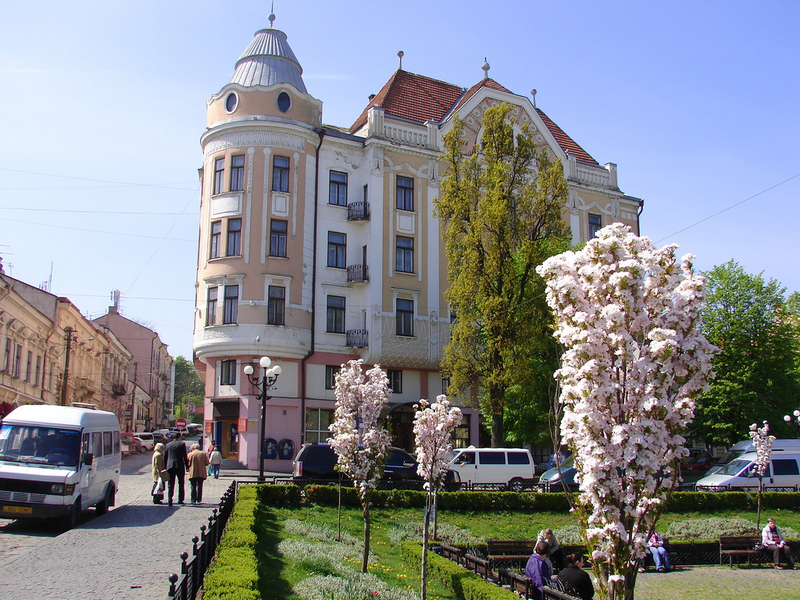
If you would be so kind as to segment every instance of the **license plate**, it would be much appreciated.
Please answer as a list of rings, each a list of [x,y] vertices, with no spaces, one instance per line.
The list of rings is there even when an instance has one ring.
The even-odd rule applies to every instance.
[[[5,512],[23,514],[32,514],[32,507],[18,506],[3,506],[3,511]]]

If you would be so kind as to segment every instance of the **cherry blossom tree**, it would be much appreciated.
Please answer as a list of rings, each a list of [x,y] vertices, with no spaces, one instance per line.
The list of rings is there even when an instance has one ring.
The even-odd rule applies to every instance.
[[[757,528],[760,528],[760,520],[763,480],[765,474],[770,462],[772,447],[775,440],[775,436],[769,435],[769,426],[766,419],[760,429],[754,422],[750,427],[749,434],[753,442],[753,445],[756,452],[756,460],[754,466],[754,471],[759,480],[757,520]]]
[[[460,408],[451,406],[445,395],[439,395],[433,404],[422,398],[416,408],[414,426],[417,460],[417,474],[425,480],[424,487],[427,491],[425,515],[423,527],[423,541],[421,583],[421,599],[425,600],[427,581],[427,561],[430,515],[434,514],[434,539],[436,535],[436,502],[438,489],[443,482],[448,469],[452,447],[452,435],[455,429],[462,422],[462,414]]]
[[[389,433],[381,424],[381,414],[388,404],[389,391],[387,374],[377,365],[365,373],[362,369],[362,359],[348,361],[335,377],[335,390],[336,404],[333,423],[329,427],[332,437],[327,440],[338,456],[338,469],[353,481],[362,504],[364,523],[364,548],[361,571],[367,573],[370,541],[370,528],[369,499],[381,476],[390,441]]]
[[[711,357],[715,349],[700,333],[704,278],[694,273],[690,254],[677,261],[673,244],[657,250],[648,238],[639,238],[619,222],[605,227],[580,252],[566,252],[547,260],[536,270],[546,279],[548,303],[555,313],[555,336],[565,349],[555,375],[561,386],[560,402],[564,410],[560,429],[564,441],[573,449],[579,491],[575,507],[592,561],[601,600],[632,600],[638,566],[645,553],[647,540],[679,479],[677,465],[686,452],[681,434],[693,416],[695,398],[704,390],[711,372]]]

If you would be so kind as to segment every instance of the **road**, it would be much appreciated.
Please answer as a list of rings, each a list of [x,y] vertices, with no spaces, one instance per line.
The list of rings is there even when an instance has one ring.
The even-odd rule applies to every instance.
[[[162,600],[167,596],[169,574],[180,571],[180,552],[191,552],[191,538],[199,533],[224,492],[235,478],[241,479],[253,474],[247,471],[234,471],[224,465],[220,479],[208,479],[205,485],[203,503],[195,506],[188,504],[190,484],[186,483],[187,505],[173,507],[153,505],[150,496],[151,485],[150,464],[152,452],[124,458],[116,505],[105,515],[96,517],[93,511],[85,512],[81,525],[61,534],[42,523],[0,519],[0,600],[39,600],[43,598],[65,600]]]

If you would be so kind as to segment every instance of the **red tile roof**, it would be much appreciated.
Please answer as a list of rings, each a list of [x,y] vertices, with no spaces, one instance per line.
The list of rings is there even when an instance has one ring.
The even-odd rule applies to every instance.
[[[366,124],[369,109],[373,106],[379,106],[385,110],[386,115],[423,123],[429,120],[440,122],[448,115],[455,112],[483,87],[509,93],[513,93],[492,79],[488,78],[482,80],[467,90],[456,85],[398,69],[370,102],[348,131],[354,133]],[[570,137],[543,112],[537,108],[537,113],[563,150],[576,156],[577,160],[588,163],[598,165],[597,161]]]
[[[404,71],[398,70],[371,101],[349,130],[352,134],[366,123],[369,109],[373,106],[383,107],[387,115],[403,118],[422,123],[429,120],[440,122],[464,92],[464,88],[452,84]]]
[[[596,165],[600,165],[597,161],[568,135],[556,124],[540,109],[536,108],[537,112],[558,143],[565,152],[575,155],[577,160]]]

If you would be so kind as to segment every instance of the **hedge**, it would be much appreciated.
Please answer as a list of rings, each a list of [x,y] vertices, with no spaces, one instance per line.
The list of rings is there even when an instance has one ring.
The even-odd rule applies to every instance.
[[[427,573],[430,580],[441,586],[454,598],[458,600],[518,600],[518,596],[512,592],[485,580],[480,576],[449,560],[429,551],[427,558]],[[416,570],[421,570],[422,548],[419,543],[411,542],[404,542],[401,546],[401,553],[407,566]]]
[[[462,511],[510,511],[515,510],[557,512],[567,512],[571,509],[567,496],[563,493],[467,492],[439,492],[438,497],[439,510]],[[668,504],[667,511],[677,513],[728,510],[756,510],[758,497],[756,492],[674,492]],[[426,492],[413,490],[377,490],[372,495],[372,506],[378,508],[424,508]],[[763,492],[762,497],[762,509],[800,509],[800,492]],[[306,501],[326,505],[336,505],[338,501],[338,486],[306,486],[305,491]],[[342,487],[342,505],[352,507],[360,507],[360,502],[354,487]],[[271,486],[276,487],[293,487],[289,486]]]

